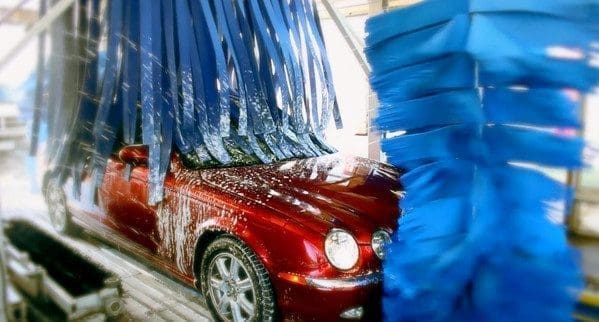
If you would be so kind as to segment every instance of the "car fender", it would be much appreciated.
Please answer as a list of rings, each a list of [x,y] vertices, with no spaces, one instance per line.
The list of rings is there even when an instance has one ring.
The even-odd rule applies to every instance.
[[[260,259],[267,270],[271,275],[271,279],[276,279],[279,272],[290,272],[308,275],[312,272],[318,271],[330,266],[323,253],[320,246],[321,235],[307,233],[298,227],[293,226],[253,225],[247,225],[239,220],[235,223],[228,219],[212,218],[201,223],[195,228],[198,233],[195,237],[195,251],[193,259],[194,276],[199,270],[202,256],[205,249],[213,240],[224,234],[232,235],[250,247]]]
[[[197,233],[194,237],[195,249],[192,260],[194,277],[199,278],[196,275],[199,270],[204,252],[208,245],[217,238],[223,235],[229,235],[238,239],[252,249],[260,259],[269,272],[272,264],[271,254],[268,248],[264,247],[265,242],[258,232],[256,233],[246,227],[242,227],[241,223],[233,223],[231,219],[211,218],[199,224],[196,228]]]

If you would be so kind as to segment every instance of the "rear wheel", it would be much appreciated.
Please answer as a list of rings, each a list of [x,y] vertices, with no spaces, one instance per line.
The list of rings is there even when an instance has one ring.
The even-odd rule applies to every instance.
[[[71,234],[75,232],[75,230],[66,206],[66,199],[63,191],[57,180],[51,180],[48,183],[46,189],[46,200],[48,207],[50,223],[56,231],[65,234]]]
[[[214,315],[218,320],[238,322],[243,321],[273,321],[275,306],[272,288],[267,271],[254,252],[246,245],[231,236],[219,238],[209,245],[205,252],[202,262],[200,275],[203,294],[207,297],[207,301]]]

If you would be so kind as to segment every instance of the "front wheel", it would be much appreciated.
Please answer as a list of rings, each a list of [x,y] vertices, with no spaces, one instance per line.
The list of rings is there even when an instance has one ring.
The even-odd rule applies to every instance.
[[[46,200],[48,208],[50,222],[52,226],[57,232],[65,234],[72,234],[75,230],[66,206],[66,200],[65,195],[57,180],[50,180],[47,185],[46,189]]]
[[[218,320],[238,322],[245,321],[273,321],[275,309],[274,297],[271,284],[266,269],[253,251],[247,246],[231,236],[226,236],[219,238],[209,245],[202,259],[201,270],[200,274],[202,290],[213,313]]]

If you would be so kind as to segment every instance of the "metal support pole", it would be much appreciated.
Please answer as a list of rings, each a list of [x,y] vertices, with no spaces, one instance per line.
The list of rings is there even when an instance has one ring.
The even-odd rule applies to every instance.
[[[372,16],[380,13],[387,9],[389,5],[388,0],[369,0],[369,15]]]
[[[46,43],[46,31],[43,31],[38,38],[38,50],[36,80],[36,88],[34,102],[34,112],[31,133],[30,156],[36,156],[39,142],[39,135],[42,111],[44,86],[45,73]],[[39,13],[40,17],[43,17],[46,13],[48,4],[46,0],[40,0]]]
[[[352,51],[353,54],[356,58],[366,76],[370,75],[370,68],[367,62],[364,52],[364,41],[349,24],[345,16],[336,9],[331,0],[321,0],[321,2],[339,30]]]
[[[574,192],[574,196],[568,217],[566,223],[568,230],[574,232],[580,228],[580,217],[579,208],[580,200],[581,184],[582,174],[580,170],[573,171],[572,169],[567,172],[566,183]],[[586,119],[586,113],[588,96],[583,97],[583,102],[581,106],[581,116],[580,114],[581,122],[581,129],[579,135],[585,137]]]
[[[44,17],[43,17],[29,29],[25,35],[4,55],[0,57],[0,70],[2,70],[31,39],[37,36],[42,32],[49,28],[52,23],[57,19],[68,9],[75,3],[75,0],[61,0],[53,6]]]
[[[375,160],[380,160],[381,154],[381,149],[380,145],[381,135],[376,129],[374,125],[374,121],[376,117],[378,108],[378,99],[375,93],[370,89],[369,96],[369,103],[367,116],[368,122],[367,132],[368,134],[368,158]],[[387,0],[369,0],[369,15],[372,16],[380,13],[387,9],[388,5]]]

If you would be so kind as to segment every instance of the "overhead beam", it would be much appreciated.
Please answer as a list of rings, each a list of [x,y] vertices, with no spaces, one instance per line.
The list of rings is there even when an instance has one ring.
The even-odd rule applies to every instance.
[[[13,47],[8,50],[5,54],[0,57],[0,71],[7,66],[7,65],[28,42],[33,38],[37,36],[42,32],[49,28],[53,22],[57,19],[74,4],[76,0],[61,0],[51,7],[46,14],[41,18],[27,31],[25,35],[20,38]]]
[[[345,17],[349,17],[368,16],[370,13],[370,9],[369,4],[359,4],[357,5],[337,6],[337,10]],[[387,0],[388,3],[387,8],[390,9],[405,7],[423,1],[421,0]],[[324,15],[320,17],[323,19],[331,19],[330,15]]]
[[[1,15],[0,13],[0,25],[1,25],[6,22],[7,22],[8,19],[22,9],[23,7],[29,0],[19,0],[21,1],[8,7],[0,7],[0,9],[4,9],[2,13]]]
[[[37,10],[25,9],[17,9],[4,7],[0,7],[0,25],[6,24],[17,25],[31,25],[37,21],[39,17]]]
[[[368,3],[368,11],[370,16],[375,15],[387,9],[389,4],[389,0],[369,0]]]

